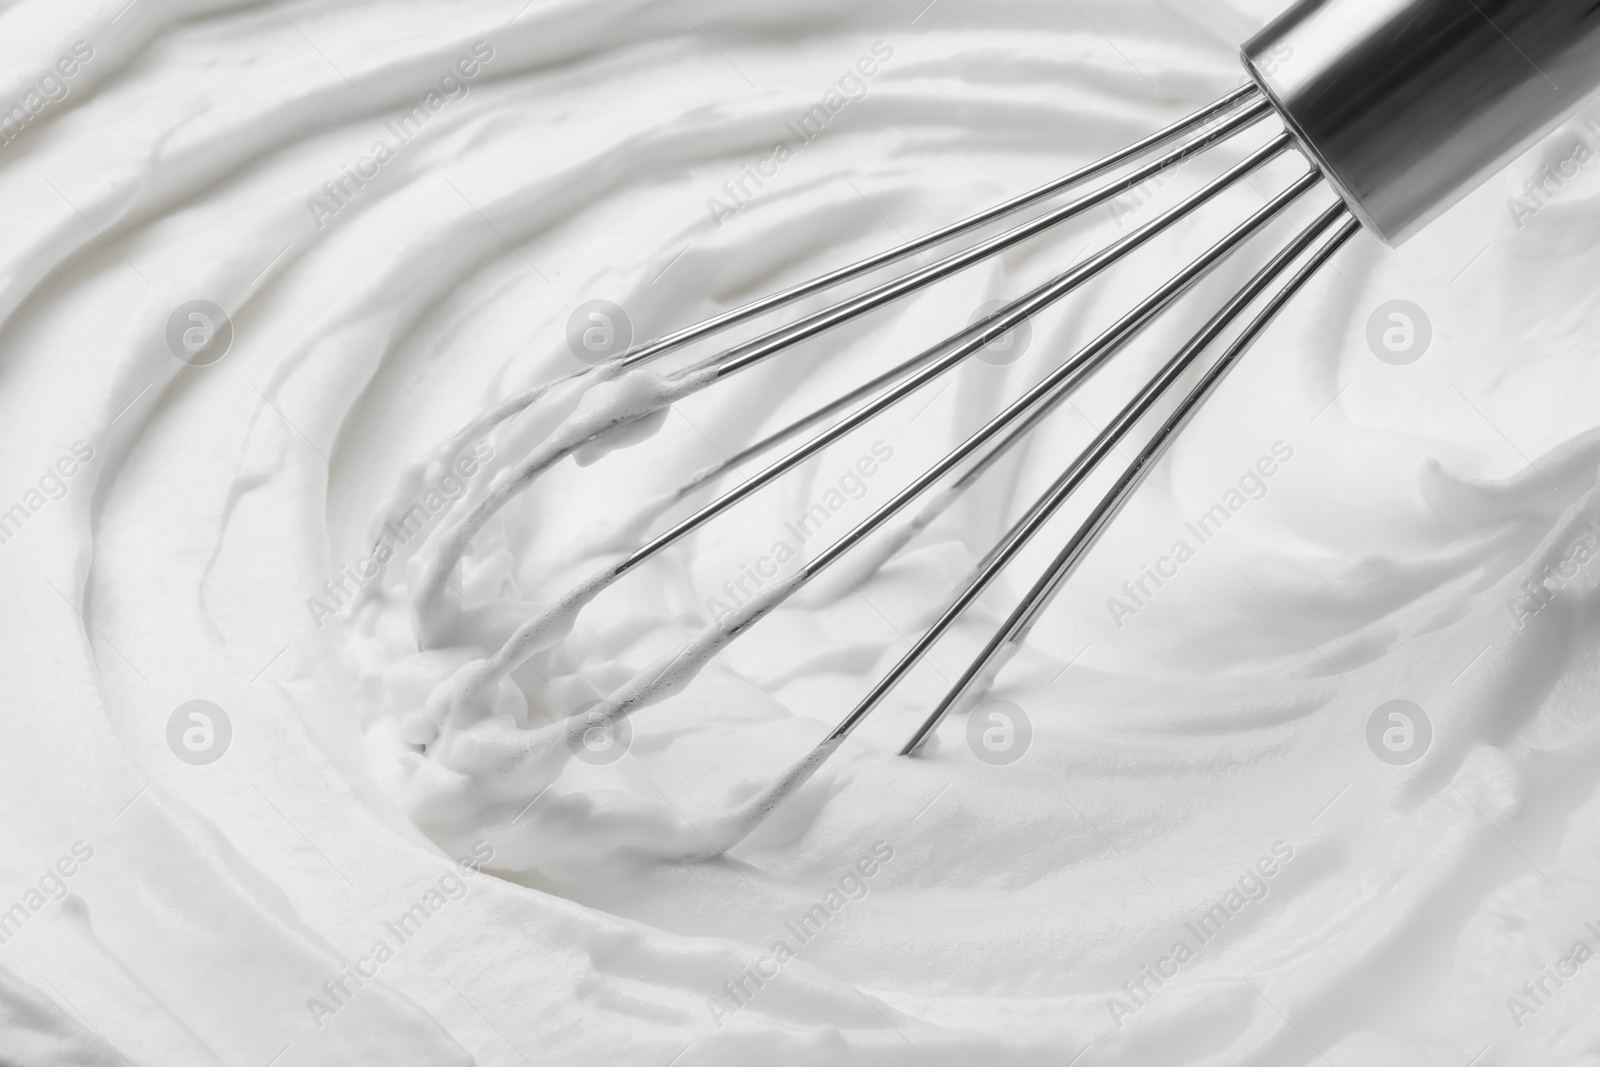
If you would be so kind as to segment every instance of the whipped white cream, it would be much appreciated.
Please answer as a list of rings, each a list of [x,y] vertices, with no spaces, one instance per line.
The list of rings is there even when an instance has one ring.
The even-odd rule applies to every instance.
[[[1094,215],[692,396],[661,384],[710,349],[619,377],[568,343],[573,315],[602,301],[623,311],[593,342],[650,339],[956,219],[1130,142],[1240,84],[1236,47],[1278,4],[1085,0],[1057,7],[890,3],[327,5],[19,0],[0,7],[0,367],[0,614],[12,726],[0,762],[0,1058],[33,1064],[845,1063],[1581,1064],[1593,1057],[1600,894],[1595,855],[1596,368],[1594,106],[1396,253],[1358,236],[1246,356],[970,713],[954,715],[920,757],[893,755],[1116,472],[1106,471],[827,764],[728,856],[699,863],[728,821],[813,747],[934,617],[986,550],[1136,388],[1327,194],[1307,200],[1130,346],[967,494],[920,501],[893,527],[730,641],[714,630],[780,599],[790,575],[1302,171],[1284,159],[1118,269],[1035,318],[1021,356],[971,361],[579,606],[560,598],[713,493],[675,489],[794,416],[959,329],[1160,211],[1272,134],[1271,124]],[[230,317],[210,366],[168,345],[169,318],[198,299]],[[182,759],[167,741],[176,709],[211,717],[214,760]],[[1425,351],[1410,363],[1379,344],[1398,300]],[[543,618],[471,689],[517,630]]]

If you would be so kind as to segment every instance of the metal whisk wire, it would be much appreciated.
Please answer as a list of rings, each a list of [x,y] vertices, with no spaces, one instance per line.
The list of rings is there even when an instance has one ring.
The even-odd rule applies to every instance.
[[[1331,206],[1248,284],[1124,409],[1073,467],[1008,535],[1006,550],[997,556],[997,562],[1015,551],[1011,546],[1023,544],[1061,504],[1081,480],[1081,473],[1103,460],[1130,427],[1194,360],[1306,247],[1342,220],[1333,234],[1271,299],[1179,404],[1060,552],[990,641],[899,753],[907,756],[918,750],[950,711],[973,689],[976,681],[1005,663],[1004,648],[1017,649],[1057,591],[1123,507],[1180,431],[1287,303],[1361,227],[1342,202]],[[972,583],[980,588],[987,571]]]
[[[554,605],[521,625],[467,685],[475,693],[501,680],[527,657],[564,633],[577,611],[621,577],[956,366],[999,336],[1082,286],[1292,147],[1287,134],[1277,137],[1170,210],[976,324],[931,347],[869,383],[871,400],[756,474],[568,591]],[[1027,403],[939,464],[801,570],[805,581],[830,565],[1018,417],[1023,410],[1079,370],[1073,385],[1108,356],[1113,348],[1106,346],[1067,363],[1027,397]],[[1194,144],[1209,146],[1260,121],[1253,106],[1160,161],[1169,166],[1197,151]],[[1316,178],[1308,176],[1227,241],[1227,252],[1303,193]],[[748,360],[776,342],[763,342],[760,348],[739,347],[729,362],[714,363],[712,373],[727,374],[748,365]],[[1161,308],[1221,260],[1221,252],[1177,286],[1162,289]],[[1051,213],[1056,215],[1079,210],[1082,203],[1103,203],[1109,198],[1103,188]],[[744,457],[794,432],[792,425],[739,454]],[[918,288],[944,275],[940,263],[922,271]],[[991,240],[990,256],[1013,243],[1013,231]],[[1043,229],[1038,220],[1017,229],[1035,233]],[[800,421],[811,425],[824,419],[815,411]],[[1107,188],[1130,188],[1131,175]],[[704,484],[710,476],[702,473],[690,484]],[[851,314],[862,314],[869,308],[856,304]],[[875,299],[884,286],[863,295]],[[1159,173],[1143,167],[1136,174]],[[731,459],[717,470],[731,469]]]
[[[453,735],[475,760],[492,747],[495,771],[475,783],[489,799],[524,798],[551,785],[587,732],[606,728],[682,687],[720,650],[853,550],[868,575],[921,532],[1134,338],[1320,183],[1340,198],[1292,237],[1156,372],[988,550],[935,620],[823,740],[747,801],[722,814],[710,832],[688,825],[712,855],[737,843],[814,774],[1040,534],[1128,436],[1186,379],[1195,379],[900,750],[909,757],[922,747],[944,719],[990,684],[1174,439],[1296,293],[1363,227],[1390,246],[1405,241],[1600,91],[1600,16],[1591,0],[1521,0],[1513,32],[1451,0],[1297,0],[1242,48],[1249,83],[1177,123],[1086,167],[924,236],[666,335],[608,361],[507,398],[469,423],[405,476],[412,486],[458,451],[548,398],[544,419],[517,433],[544,434],[408,558],[420,578],[409,596],[419,648],[444,646],[463,636],[460,605],[446,596],[464,552],[500,510],[566,456],[587,462],[650,431],[679,400],[1103,206],[1275,116],[1285,131],[1156,217],[979,321],[810,410],[641,507],[611,535],[620,555],[524,621],[491,655],[457,669],[401,727],[406,740],[425,749],[453,726],[466,731],[495,712],[496,687],[532,655],[555,644],[590,601],[631,571],[906,399],[1294,149],[1311,165],[1243,221],[815,557],[738,603],[733,612],[633,675],[586,715],[510,732]],[[646,368],[659,357],[858,280],[865,288],[665,373]],[[649,525],[697,492],[783,445],[788,451],[652,537]],[[873,281],[882,269],[949,244],[934,261]],[[1034,208],[1038,213],[986,237],[985,228]],[[888,525],[920,499],[920,509],[896,527]]]
[[[521,758],[528,766],[545,765],[547,781],[582,732],[612,727],[634,711],[679,688],[722,648],[952,475],[956,479],[884,545],[879,561],[920,531],[1111,358],[1217,267],[1322,181],[1314,168],[1293,180],[1279,193],[822,552],[669,655],[646,668],[596,708],[531,740]],[[1003,334],[1065,297],[1294,147],[1292,135],[1283,132],[1147,223],[972,325],[769,435],[717,467],[697,474],[669,498],[675,502],[743,461],[822,423],[827,428],[564,593],[553,605],[526,621],[462,681],[460,698],[475,700],[568,630],[581,609],[626,574],[955,367]],[[1278,252],[1138,394],[992,548],[938,619],[832,732],[768,786],[724,816],[705,836],[710,849],[722,851],[741,840],[816,772],[1030,541],[1138,421],[1265,290],[1347,212],[1337,203]],[[969,266],[1109,199],[1259,123],[1272,109],[1242,90],[1179,125],[1193,135],[1161,158],[1032,220],[924,267],[693,364],[668,379],[702,386]],[[1071,570],[1186,419],[1286,300],[1354,230],[1330,240],[1216,363],[1069,543],[1065,560],[1058,558],[903,750],[912,754],[979,679],[998,670]],[[632,365],[742,320],[735,311],[624,355],[613,366]],[[854,277],[887,261],[893,250],[833,276]],[[521,480],[560,456],[548,450],[516,475]],[[926,238],[901,246],[906,254],[934,243]],[[1115,167],[1101,162],[1079,173],[1105,173]],[[823,287],[809,283],[786,292],[816,293]],[[1017,206],[1044,198],[1041,192],[1011,202]],[[785,296],[745,306],[769,309]],[[973,218],[990,221],[997,211]]]
[[[1272,113],[1261,99],[1260,90],[1252,82],[1158,132],[1068,174],[966,218],[856,262],[674,332],[617,357],[624,365],[633,366],[712,334],[790,304],[939,245],[1118,169],[1200,129],[1219,117],[1250,105],[1251,123]],[[1140,171],[1141,176],[1124,178],[1111,194],[1075,210],[1076,215],[1147,180],[1151,175]],[[1220,128],[1215,133],[1220,137],[1231,136],[1236,127]],[[1169,155],[1152,173],[1159,173],[1159,168],[1176,164]]]
[[[1198,133],[1161,158],[1043,215],[919,269],[706,358],[667,377],[661,386],[660,405],[676,402],[809,339],[1001,253],[1027,239],[1088,212],[1178,166],[1272,115],[1271,107],[1257,95],[1241,89],[1152,139],[1142,154],[1198,129]],[[827,287],[808,282],[672,335],[576,376],[609,381],[675,348],[898,259],[1017,210],[1086,179],[1078,175],[1102,175],[1129,160],[1126,150],[1098,163],[1016,199],[999,209],[985,212],[924,238],[908,243],[830,275]],[[426,623],[444,594],[449,576],[474,538],[495,514],[549,469],[590,441],[611,433],[639,417],[631,412],[598,419],[578,434],[546,442],[446,531],[435,559],[413,599],[420,630],[427,639]],[[1119,241],[1116,254],[1098,262],[1069,288],[1075,288],[1199,207],[1204,200],[1183,204]],[[890,371],[897,378],[932,360],[938,352],[932,349]],[[947,344],[990,329],[1008,329],[985,323],[948,340]],[[808,426],[826,418],[826,411],[809,416]],[[1286,134],[1273,155],[1289,146]],[[1207,123],[1221,113],[1228,116],[1208,127]]]
[[[1122,409],[997,543],[942,614],[837,726],[806,755],[744,805],[728,820],[720,847],[726,849],[748,834],[783,800],[807,781],[938,641],[968,606],[983,592],[1156,403],[1219,337],[1315,242],[1337,226],[1335,232],[1278,291],[1179,404],[971,664],[899,753],[913,755],[979,679],[997,672],[1006,659],[1001,650],[1019,648],[1030,627],[1184,425],[1286,303],[1359,228],[1341,201],[1326,209],[1286,245],[1201,328]],[[1080,353],[1119,347],[1158,314],[1170,301],[1318,180],[1314,174],[1302,178]]]

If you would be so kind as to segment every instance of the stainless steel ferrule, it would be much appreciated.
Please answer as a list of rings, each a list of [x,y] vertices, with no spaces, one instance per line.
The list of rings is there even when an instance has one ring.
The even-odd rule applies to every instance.
[[[1595,0],[1300,0],[1243,46],[1245,64],[1305,148],[1366,227],[1397,247],[1576,111],[1600,84],[1600,3]]]

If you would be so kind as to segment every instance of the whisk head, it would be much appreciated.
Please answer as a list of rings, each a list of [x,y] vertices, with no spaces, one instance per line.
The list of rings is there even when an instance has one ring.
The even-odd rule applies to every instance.
[[[1010,457],[1034,446],[1079,391],[1155,325],[1192,317],[1199,328],[1131,389],[1117,409],[952,587],[884,673],[830,731],[772,779],[708,818],[657,820],[651,850],[687,859],[716,855],[741,840],[806,783],[937,647],[942,650],[977,601],[1036,556],[1031,581],[952,677],[899,750],[908,757],[923,748],[947,716],[983,694],[1167,448],[1281,310],[1361,227],[1394,244],[1416,231],[1600,87],[1600,25],[1588,0],[1527,0],[1508,29],[1446,0],[1406,4],[1402,20],[1387,5],[1353,0],[1301,0],[1244,47],[1250,84],[1139,142],[986,211],[648,342],[497,403],[412,468],[398,500],[491,440],[502,465],[491,481],[458,500],[436,530],[400,551],[404,580],[370,584],[360,606],[370,632],[404,632],[435,665],[402,679],[400,736],[446,785],[451,801],[521,816],[574,758],[591,762],[639,710],[683,690],[717,654],[792,599],[827,582],[862,596],[868,583]],[[829,524],[851,491],[894,454],[865,454],[836,491],[785,527],[796,537],[740,571],[694,620],[700,629],[644,667],[575,687],[554,676],[562,640],[588,605],[687,538],[728,526],[762,492],[893,417],[914,423],[962,365],[1020,347],[1020,334],[1070,296],[1107,281],[1113,270],[1155,280],[1133,305],[985,416],[847,530]],[[744,419],[739,447],[674,485],[652,486],[606,531],[585,539],[573,560],[588,571],[539,579],[564,589],[549,602],[478,602],[461,583],[489,588],[511,568],[506,551],[482,552],[485,533],[564,459],[586,466],[650,440],[673,411],[684,415],[696,395],[751,374],[785,394],[775,426]],[[826,342],[995,257],[1059,257],[1062,235],[1090,241],[1033,289],[989,307],[935,343],[896,345],[893,359],[854,369],[846,388],[819,398],[807,383]],[[1096,500],[1071,508],[1114,455],[1125,462]],[[1228,263],[1247,280],[1218,302],[1206,281]],[[1145,204],[1198,177],[1198,187],[1157,213]],[[1197,256],[1182,249],[1223,221]],[[398,504],[382,517],[387,527],[405,526]],[[898,332],[916,336],[920,324],[901,315]],[[614,325],[599,311],[594,327],[606,334]],[[915,320],[940,316],[923,301]],[[1564,73],[1559,86],[1541,64]],[[1080,307],[1069,328],[1089,321]]]
[[[460,663],[403,717],[401,733],[422,759],[487,761],[496,771],[480,803],[502,806],[533,802],[572,760],[611,746],[633,713],[683,689],[715,655],[824,575],[858,590],[1046,424],[1120,351],[1181,303],[1224,263],[1253,256],[1258,268],[1126,402],[952,589],[933,619],[836,727],[771,782],[710,819],[682,820],[677,855],[703,859],[739,842],[812,776],[1034,543],[1151,412],[1163,414],[1111,487],[1070,530],[1047,539],[1057,551],[901,747],[902,756],[918,752],[948,714],[979,696],[1024,641],[1037,619],[1167,446],[1285,303],[1360,228],[1342,201],[1318,187],[1323,184],[1254,84],[1119,152],[977,215],[639,346],[508,399],[473,420],[411,471],[418,485],[480,441],[513,458],[479,491],[466,497],[404,563],[403,584],[419,653],[465,646],[485,653]],[[793,558],[762,557],[710,609],[700,632],[582,705],[580,714],[527,714],[525,689],[548,690],[538,661],[552,655],[588,604],[675,545],[719,522],[737,523],[741,504],[885,419],[928,404],[958,367],[1002,352],[1040,316],[1119,265],[1130,270],[1163,235],[1206,232],[1200,216],[1218,213],[1228,220],[1220,235],[1126,312],[1052,367],[830,543],[823,536],[823,517],[800,516]],[[1062,234],[1089,237],[1085,252],[1031,290],[985,309],[964,328],[886,366],[863,367],[844,392],[806,403],[803,385],[787,417],[718,461],[632,505],[624,519],[582,554],[590,570],[546,603],[483,606],[469,598],[457,578],[476,541],[507,507],[569,457],[584,466],[646,441],[676,406],[741,374],[802,358],[824,338],[991,259]],[[1189,165],[1220,170],[1181,199],[1120,234],[1130,198],[1153,198]],[[372,584],[362,610],[370,616],[392,611],[395,588]],[[553,702],[547,691],[534,693],[536,706]]]

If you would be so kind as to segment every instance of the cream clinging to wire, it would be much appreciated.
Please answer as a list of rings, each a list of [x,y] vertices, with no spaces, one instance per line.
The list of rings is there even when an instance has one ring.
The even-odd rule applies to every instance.
[[[1183,201],[966,329],[872,377],[644,505],[630,528],[638,530],[755,459],[778,457],[519,621],[491,655],[465,664],[402,723],[402,735],[423,753],[449,761],[456,745],[490,753],[501,777],[488,789],[504,800],[535,796],[555,779],[581,739],[682,688],[720,650],[853,550],[880,563],[926,526],[1148,325],[1326,180],[1337,198],[1290,237],[1125,406],[993,546],[935,620],[822,742],[684,849],[684,858],[713,854],[737,842],[806,781],[1062,508],[1087,477],[1214,346],[1223,349],[1169,413],[901,750],[915,753],[947,714],[982,690],[1026,638],[1029,628],[1188,420],[1282,307],[1362,226],[1389,244],[1402,242],[1582,103],[1600,80],[1600,18],[1592,6],[1568,0],[1501,4],[1495,11],[1457,4],[1304,0],[1256,36],[1243,50],[1250,83],[1177,124],[1086,168],[928,235],[628,351],[607,363],[508,400],[452,437],[437,453],[441,457],[542,405],[544,433],[411,560],[406,578],[420,648],[446,647],[484,636],[450,583],[475,538],[502,508],[568,455],[585,464],[649,435],[674,403],[1078,217],[1274,119],[1285,128]],[[1074,292],[1283,156],[1297,152],[1311,165],[1224,236],[842,537],[617,688],[586,716],[488,735],[472,728],[494,715],[513,670],[563,637],[585,605],[636,568],[961,364],[990,343]],[[659,358],[857,280],[873,277],[872,286],[672,371],[651,369]],[[1065,196],[1070,198],[1009,229],[957,247],[1001,220]],[[920,267],[884,278],[887,268],[940,248],[953,249]]]

